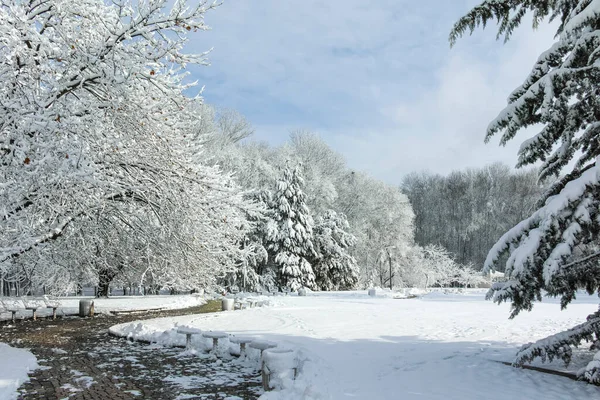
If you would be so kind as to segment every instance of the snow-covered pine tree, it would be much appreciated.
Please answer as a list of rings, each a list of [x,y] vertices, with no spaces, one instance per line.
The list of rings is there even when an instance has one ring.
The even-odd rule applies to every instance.
[[[316,286],[321,290],[348,290],[354,288],[358,282],[358,278],[356,260],[350,255],[348,251],[356,242],[356,238],[348,232],[350,227],[344,214],[338,214],[332,210],[328,210],[323,215],[316,218],[314,229],[314,241],[316,256],[312,261],[313,268],[316,276]]]
[[[315,276],[311,265],[308,259],[314,256],[313,235],[313,220],[305,201],[305,196],[302,190],[303,180],[301,173],[301,163],[292,169],[288,164],[281,170],[281,175],[277,183],[277,189],[273,197],[272,206],[274,212],[276,225],[275,229],[269,229],[267,240],[269,250],[273,254],[280,286],[296,290],[302,287],[315,288]]]
[[[272,263],[268,262],[275,256],[269,250],[269,238],[276,237],[278,230],[278,225],[275,219],[278,214],[272,207],[273,201],[273,195],[271,190],[257,190],[250,195],[253,201],[259,204],[264,210],[261,214],[261,219],[254,222],[254,231],[250,234],[249,239],[255,249],[257,257],[254,261],[253,267],[257,273],[260,290],[266,290],[270,292],[276,291],[278,287],[277,276],[277,271]]]
[[[518,167],[541,161],[540,179],[560,174],[569,163],[573,167],[554,184],[541,200],[537,211],[504,234],[489,253],[485,263],[485,270],[496,269],[501,260],[506,260],[504,268],[508,280],[494,285],[489,294],[497,302],[512,301],[512,318],[523,310],[531,310],[534,300],[541,300],[543,290],[554,296],[561,296],[561,306],[565,307],[575,298],[577,289],[584,289],[590,294],[600,292],[600,253],[589,249],[597,241],[600,224],[600,96],[600,0],[494,0],[483,2],[458,21],[450,34],[451,45],[464,33],[495,19],[499,24],[499,34],[508,39],[527,13],[533,13],[534,27],[546,18],[560,21],[554,44],[539,57],[528,77],[509,97],[507,106],[488,127],[486,140],[500,132],[502,145],[512,139],[519,130],[531,126],[542,126],[536,134],[523,142],[520,149]],[[523,347],[517,355],[516,363],[521,364],[537,357],[550,360],[557,357],[569,363],[573,347],[585,341],[598,345],[600,341],[600,316],[595,312],[582,324],[568,331]],[[581,379],[600,384],[600,351],[580,373]]]

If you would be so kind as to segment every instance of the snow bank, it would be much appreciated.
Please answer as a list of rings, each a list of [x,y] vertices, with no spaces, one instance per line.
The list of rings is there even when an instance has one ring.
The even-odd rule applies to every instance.
[[[116,296],[108,298],[96,298],[87,296],[67,297],[60,298],[61,306],[58,310],[58,315],[76,315],[79,311],[79,300],[84,299],[94,300],[94,313],[110,313],[116,311],[130,311],[156,309],[177,309],[200,306],[206,303],[202,296],[194,294],[195,295],[167,295],[145,296]],[[38,316],[48,316],[52,314],[52,309],[43,308],[38,310]],[[17,317],[31,317],[31,312],[23,310],[17,314]],[[1,313],[0,320],[6,320],[11,317],[10,313]]]
[[[436,290],[417,298],[400,300],[382,293],[377,297],[369,297],[366,291],[335,293],[315,293],[305,296],[280,296],[272,298],[275,306],[238,311],[149,320],[118,325],[111,328],[111,332],[135,339],[150,340],[165,344],[185,344],[185,335],[173,333],[177,326],[187,326],[205,330],[216,330],[278,343],[278,347],[293,349],[298,355],[298,376],[295,381],[285,380],[277,382],[279,389],[264,394],[261,398],[272,400],[309,399],[382,399],[401,398],[405,400],[451,399],[472,400],[483,398],[493,400],[542,398],[552,400],[600,398],[600,388],[580,382],[532,371],[510,368],[493,360],[512,361],[520,345],[553,334],[582,322],[586,316],[597,309],[597,297],[582,295],[563,313],[554,299],[536,305],[532,312],[509,321],[509,304],[498,305],[484,300],[485,290],[448,291]],[[247,354],[257,368],[260,364],[257,350],[249,349]],[[208,346],[201,338],[194,338],[196,346]]]
[[[85,298],[94,300],[95,312],[106,313],[114,311],[129,311],[153,309],[161,308],[164,309],[176,309],[200,306],[207,303],[201,295],[168,295],[146,296],[118,296],[107,298],[74,297],[62,298],[61,301],[64,309],[71,310],[78,310],[79,300]]]
[[[4,343],[0,343],[0,400],[10,400],[17,399],[17,395],[16,391],[21,384],[28,380],[28,372],[37,368],[38,366],[36,357],[28,351],[11,347]]]
[[[402,299],[422,296],[430,293],[433,289],[409,288],[402,288],[391,290],[389,288],[373,287],[376,293],[375,298],[387,298]],[[347,298],[352,297],[363,298],[368,296],[369,289],[363,290],[344,291],[336,292],[310,292],[307,296],[328,297],[340,297]],[[467,290],[474,290],[472,289],[464,289]]]

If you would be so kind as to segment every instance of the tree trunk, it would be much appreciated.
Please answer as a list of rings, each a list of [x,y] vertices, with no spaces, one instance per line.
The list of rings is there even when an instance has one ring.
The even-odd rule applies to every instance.
[[[391,291],[393,288],[393,284],[392,277],[393,279],[392,268],[392,261],[391,256],[389,250],[386,250],[386,251],[388,255],[389,271],[389,280],[390,278],[389,285]]]
[[[101,298],[101,297],[108,298],[109,294],[109,291],[110,281],[104,281],[99,283],[98,290],[96,296],[96,297]]]
[[[144,291],[145,291],[144,295],[158,295],[160,292],[161,287],[157,284],[151,284],[147,287],[144,287]]]
[[[109,294],[109,288],[112,281],[116,275],[116,273],[112,271],[104,269],[100,269],[99,273],[98,290],[96,294],[97,298],[103,297],[108,298]]]

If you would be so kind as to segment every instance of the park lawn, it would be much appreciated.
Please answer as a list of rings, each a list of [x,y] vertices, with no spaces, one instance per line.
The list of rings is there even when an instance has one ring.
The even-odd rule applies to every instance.
[[[396,299],[388,292],[372,298],[365,291],[310,293],[305,298],[294,295],[271,297],[269,306],[239,311],[138,321],[112,327],[110,332],[136,339],[153,341],[169,345],[183,345],[184,337],[176,332],[176,326],[186,325],[206,330],[222,330],[234,335],[246,335],[277,342],[279,346],[297,350],[303,364],[297,380],[288,382],[284,389],[262,395],[266,399],[320,398],[343,399],[459,399],[463,400],[488,399],[493,400],[542,398],[549,400],[600,398],[600,388],[559,376],[509,367],[496,361],[511,361],[520,345],[558,332],[580,323],[599,306],[597,297],[582,295],[562,313],[557,299],[546,299],[531,311],[509,321],[509,304],[497,305],[485,300],[485,290],[468,290],[461,293],[436,291],[414,299]],[[576,358],[571,371],[583,366],[585,359]],[[550,368],[563,369],[562,364],[554,363]],[[258,362],[258,353],[251,353],[250,357]],[[198,337],[195,345],[203,345]]]

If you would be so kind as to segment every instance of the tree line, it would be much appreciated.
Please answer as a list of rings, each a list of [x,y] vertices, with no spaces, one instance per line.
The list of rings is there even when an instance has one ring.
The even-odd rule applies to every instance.
[[[349,168],[343,157],[332,149],[316,134],[305,131],[293,131],[285,145],[275,147],[251,139],[253,128],[243,116],[231,110],[217,110],[206,104],[202,115],[205,122],[204,145],[205,152],[211,155],[207,162],[218,166],[225,172],[230,173],[245,193],[246,198],[258,204],[264,211],[260,216],[254,216],[255,229],[246,240],[245,247],[256,251],[249,261],[241,260],[239,269],[232,274],[228,274],[224,285],[233,289],[256,290],[260,288],[278,289],[285,286],[294,289],[303,286],[320,290],[348,289],[379,284],[389,276],[381,267],[380,254],[387,253],[396,256],[414,246],[413,233],[413,213],[409,201],[399,188]]]
[[[312,132],[293,132],[285,146],[274,147],[251,140],[252,126],[235,111],[216,110],[203,102],[200,96],[189,97],[194,85],[186,83],[186,65],[205,63],[205,54],[186,54],[184,44],[195,31],[205,31],[204,16],[216,6],[210,2],[188,3],[141,2],[134,8],[127,1],[109,4],[96,0],[83,2],[8,2],[0,11],[3,22],[0,32],[4,42],[0,73],[3,78],[0,94],[0,217],[0,295],[16,288],[21,293],[73,293],[88,285],[97,287],[97,296],[108,296],[110,285],[144,289],[144,293],[156,293],[161,289],[176,291],[210,287],[231,290],[293,290],[303,287],[319,290],[351,289],[359,287],[469,284],[476,273],[439,246],[419,246],[414,239],[414,213],[410,200],[399,188],[349,168],[343,158]],[[446,260],[435,265],[427,260]]]
[[[69,2],[53,1],[7,2],[0,8],[2,47],[0,99],[0,294],[15,287],[22,293],[68,293],[89,284],[97,287],[98,296],[107,296],[111,285],[146,288],[147,293],[161,289],[188,290],[207,287],[293,289],[303,286],[319,289],[349,288],[368,284],[378,269],[358,265],[375,265],[380,253],[397,254],[412,243],[412,211],[406,197],[396,188],[347,168],[344,160],[314,136],[297,134],[285,148],[273,149],[259,143],[239,144],[252,130],[234,113],[214,113],[186,81],[186,66],[206,63],[206,54],[186,54],[185,43],[197,31],[207,30],[203,17],[216,6],[211,2],[140,2],[135,7],[125,0],[106,3],[100,0]]]
[[[401,186],[403,192],[408,196],[415,214],[415,242],[422,246],[439,245],[448,250],[460,264],[471,264],[478,270],[482,269],[489,250],[502,234],[531,214],[544,190],[544,184],[538,183],[537,170],[533,169],[516,171],[501,163],[495,163],[481,168],[473,168],[462,171],[454,171],[446,176],[424,172],[410,174],[404,177]]]

